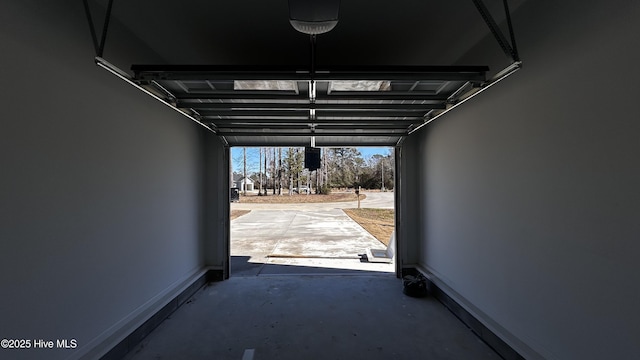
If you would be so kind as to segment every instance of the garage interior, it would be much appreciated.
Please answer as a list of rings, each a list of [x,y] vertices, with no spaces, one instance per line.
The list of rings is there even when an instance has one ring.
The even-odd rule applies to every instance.
[[[508,2],[517,48],[511,37],[503,1],[482,1],[503,35],[502,46],[479,11],[479,1],[424,2],[342,1],[336,28],[313,39],[290,27],[288,1],[217,3],[195,0],[170,3],[93,0],[49,3],[29,0],[0,3],[2,106],[0,201],[2,252],[1,337],[15,339],[77,339],[77,347],[68,349],[0,349],[0,357],[67,359],[114,358],[154,328],[156,319],[219,285],[228,288],[229,246],[229,146],[359,146],[392,146],[396,147],[398,274],[417,270],[427,275],[432,294],[422,307],[443,303],[503,358],[550,359],[633,358],[640,350],[638,267],[640,220],[639,124],[634,115],[640,52],[634,45],[640,32],[640,6],[636,2],[516,1]],[[272,81],[275,73],[289,88],[272,90],[239,89],[241,81]],[[378,91],[353,89],[353,80],[377,83]],[[411,333],[417,343],[429,335],[412,323]],[[431,354],[436,358],[462,358],[451,354]],[[107,36],[102,36],[105,18],[110,18]],[[370,278],[352,277],[353,285]],[[385,293],[401,290],[381,285]],[[92,37],[87,14],[95,26]]]

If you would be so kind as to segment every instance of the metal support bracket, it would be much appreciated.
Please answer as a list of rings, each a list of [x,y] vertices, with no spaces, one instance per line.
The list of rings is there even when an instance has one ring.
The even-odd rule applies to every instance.
[[[111,16],[112,9],[114,0],[109,0],[106,11],[106,13],[103,27],[100,41],[98,43],[98,40],[93,20],[88,2],[88,0],[83,0],[86,14],[88,21],[93,42],[96,53],[96,56],[101,58],[103,55],[106,38],[108,32],[108,28]]]
[[[517,48],[507,0],[503,0],[504,7],[511,43],[507,39],[485,5],[482,0],[472,0],[480,14],[506,55],[510,58],[512,62],[519,62],[520,60]]]

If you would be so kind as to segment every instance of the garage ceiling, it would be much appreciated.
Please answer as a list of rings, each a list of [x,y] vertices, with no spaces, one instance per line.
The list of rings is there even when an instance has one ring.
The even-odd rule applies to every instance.
[[[251,11],[245,16],[254,20],[250,26],[270,33],[273,53],[264,50],[264,43],[254,44],[239,36],[233,46],[217,45],[230,61],[220,64],[220,54],[209,56],[199,47],[198,38],[206,48],[217,41],[205,41],[207,33],[215,39],[218,24],[204,21],[202,13],[217,14],[221,11],[240,16],[239,8],[255,5],[260,10],[265,4],[254,1],[236,5],[224,4],[216,11],[211,2],[189,1],[172,10],[168,5],[147,2],[148,8],[122,2],[129,11],[116,11],[120,5],[111,1],[102,1],[106,22],[113,18],[145,42],[164,59],[189,60],[183,63],[130,64],[130,72],[121,70],[109,62],[103,54],[108,26],[103,26],[102,38],[98,38],[90,3],[85,1],[89,21],[93,32],[98,64],[215,133],[231,146],[308,146],[313,143],[317,146],[394,146],[412,132],[519,68],[514,39],[505,39],[510,29],[501,30],[497,23],[506,16],[502,1],[485,4],[479,0],[462,0],[466,7],[437,4],[430,9],[453,20],[449,23],[440,18],[426,21],[415,12],[429,13],[429,6],[412,2],[395,6],[393,13],[386,2],[360,3],[360,18],[352,17],[354,3],[342,1],[338,26],[331,33],[309,37],[301,48],[299,39],[306,37],[289,27],[284,33],[282,17],[289,19],[285,0],[272,3],[280,13],[265,10],[259,18]],[[490,68],[484,65],[460,65],[455,61],[481,40],[493,34],[511,62],[507,70],[489,78]],[[372,46],[383,56],[374,56],[350,55],[342,40],[379,32],[380,28],[387,29],[376,46],[368,39],[353,45],[369,52]],[[157,28],[163,18],[172,21],[170,38],[184,40],[158,43],[163,27]],[[420,65],[430,44],[447,45],[426,57],[437,58],[445,64]],[[423,22],[425,29],[437,27],[441,35],[417,33],[416,20]],[[236,48],[243,43],[248,47],[256,47],[264,52],[252,57],[254,64],[248,64],[246,56],[252,49]],[[379,23],[377,27],[358,29],[354,27],[362,18]],[[476,20],[461,29],[454,27],[456,17]],[[193,14],[192,22],[186,22],[173,11]],[[220,21],[241,24],[247,19],[239,17]],[[301,53],[306,59],[302,65],[291,65],[291,58],[300,63]],[[376,4],[388,9],[388,14],[380,14]],[[447,44],[440,38],[460,38]],[[230,26],[226,33],[232,36],[237,32]],[[418,47],[421,38],[428,42]],[[196,45],[184,50],[187,43]]]

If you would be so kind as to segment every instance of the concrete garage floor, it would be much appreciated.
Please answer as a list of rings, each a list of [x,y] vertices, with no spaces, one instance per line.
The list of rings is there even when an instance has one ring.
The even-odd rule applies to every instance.
[[[418,299],[403,295],[401,281],[391,274],[372,275],[292,275],[237,277],[205,287],[166,320],[137,347],[124,358],[130,360],[187,359],[232,359],[239,360],[296,359],[434,359],[501,359],[498,355],[482,342],[437,300],[430,297]]]

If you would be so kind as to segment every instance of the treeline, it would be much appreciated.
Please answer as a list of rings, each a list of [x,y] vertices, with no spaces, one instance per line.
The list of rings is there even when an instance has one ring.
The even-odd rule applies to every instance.
[[[255,190],[259,190],[261,194],[290,194],[308,189],[315,193],[327,193],[334,189],[353,189],[359,186],[364,189],[392,190],[394,186],[394,156],[392,147],[386,154],[377,154],[366,158],[355,148],[322,148],[320,168],[314,171],[309,171],[304,165],[304,155],[305,149],[301,147],[294,147],[280,148],[242,148],[242,154],[234,154],[233,182],[239,182],[245,177],[252,180]]]

